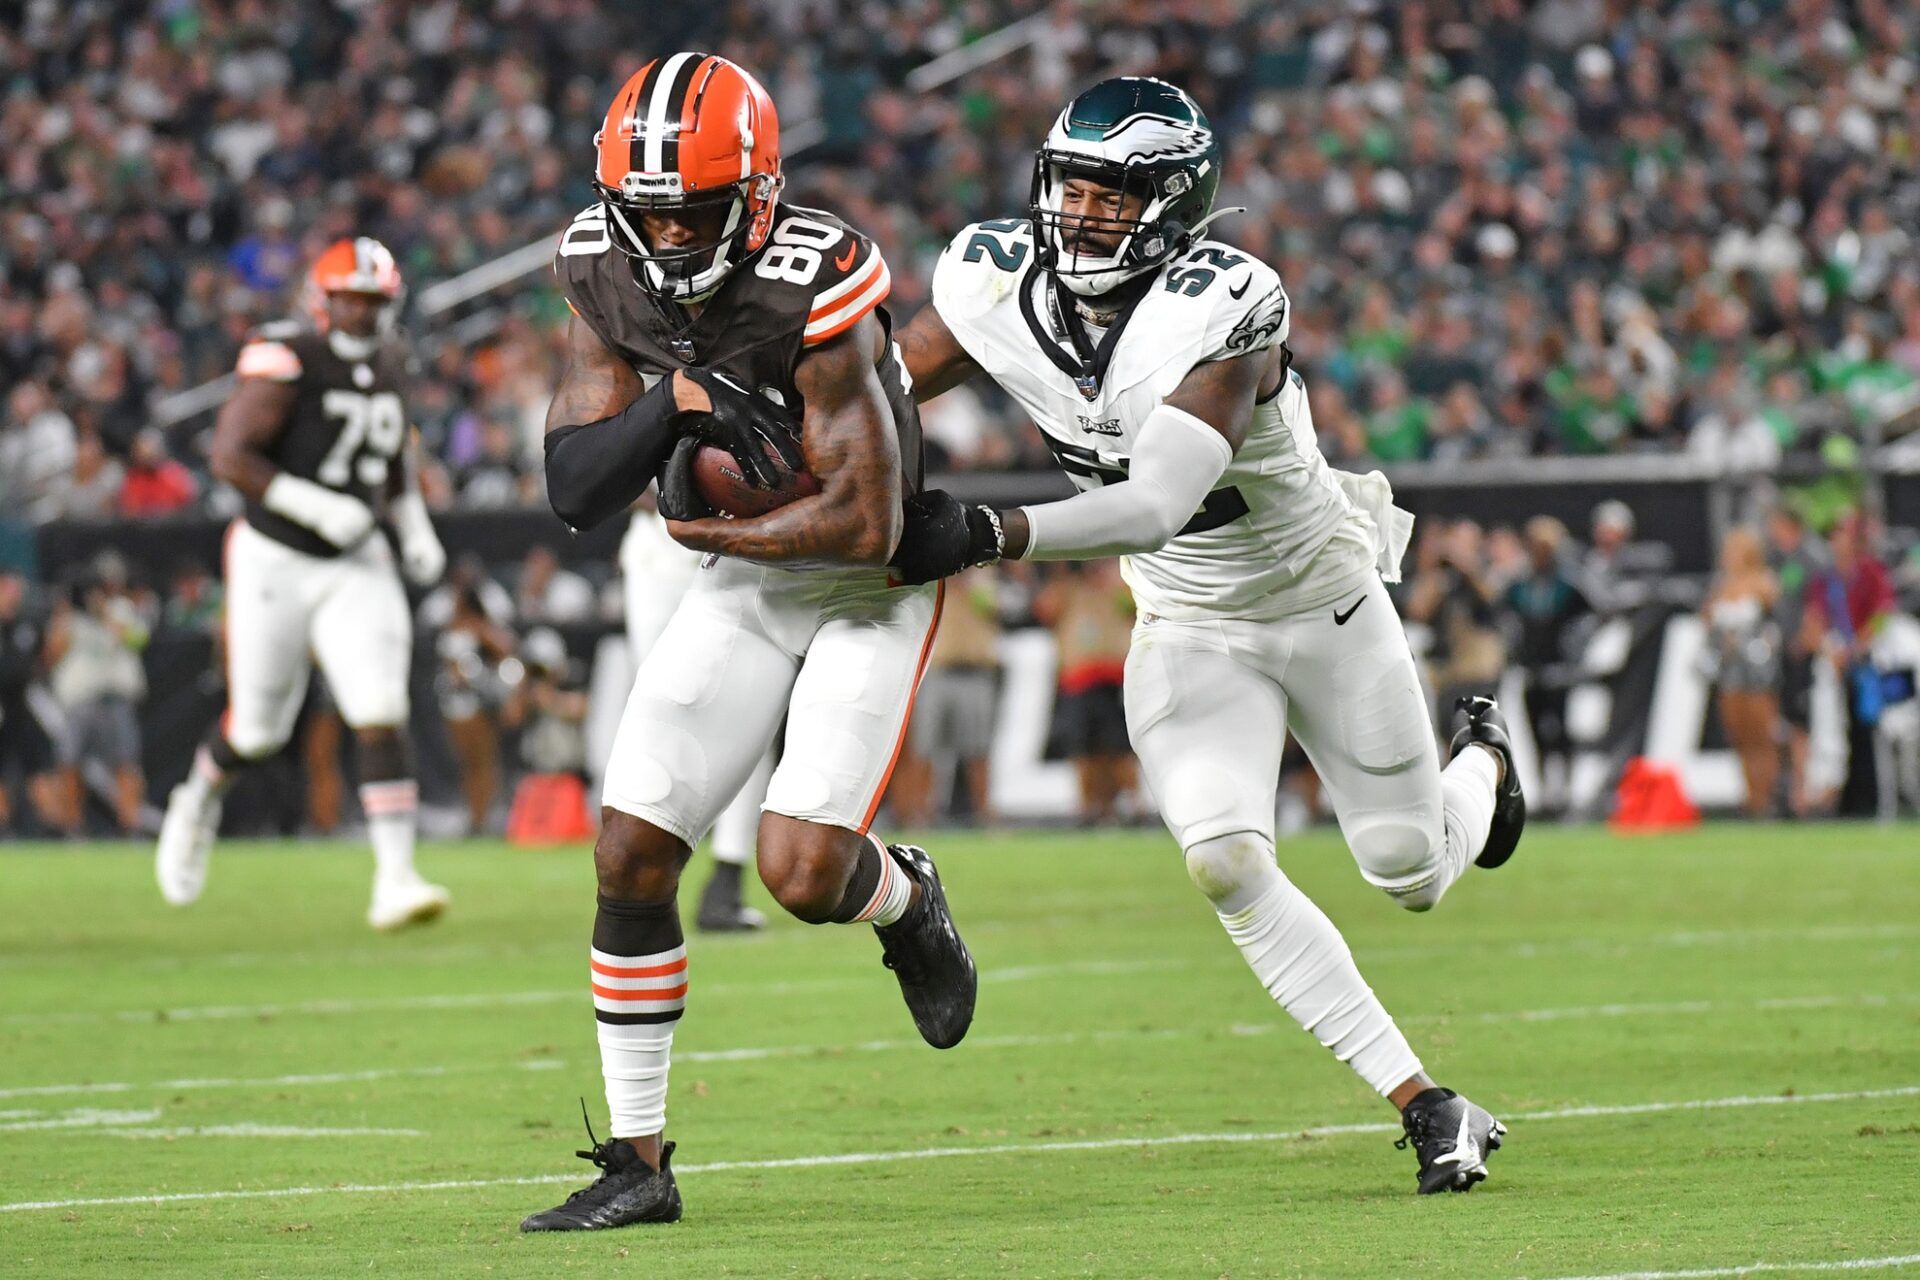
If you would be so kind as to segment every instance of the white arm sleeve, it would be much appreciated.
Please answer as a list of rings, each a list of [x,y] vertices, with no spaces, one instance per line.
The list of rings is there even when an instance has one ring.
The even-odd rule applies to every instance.
[[[1220,433],[1197,416],[1163,403],[1147,417],[1136,440],[1126,480],[1052,503],[1024,509],[1031,535],[1023,558],[1031,560],[1086,559],[1153,552],[1161,548],[1195,515],[1232,460],[1232,448]]]

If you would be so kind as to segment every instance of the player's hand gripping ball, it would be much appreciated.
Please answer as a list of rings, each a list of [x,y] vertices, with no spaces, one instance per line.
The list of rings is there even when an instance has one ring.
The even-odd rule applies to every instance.
[[[681,437],[659,477],[660,511],[667,519],[686,520],[721,514],[746,517],[761,515],[821,490],[816,478],[806,471],[799,447],[799,424],[784,408],[712,370],[690,369],[674,376]]]

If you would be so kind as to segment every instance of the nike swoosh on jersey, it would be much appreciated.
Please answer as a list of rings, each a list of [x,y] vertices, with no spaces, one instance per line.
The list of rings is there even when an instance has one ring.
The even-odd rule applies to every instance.
[[[1337,626],[1343,626],[1350,619],[1368,596],[1364,595],[1343,613],[1336,609],[1333,616]]]
[[[858,251],[858,246],[857,242],[849,245],[844,255],[834,260],[834,265],[838,271],[844,272],[851,266]]]
[[[1237,300],[1243,297],[1251,286],[1252,280],[1251,276],[1237,289],[1229,288],[1228,293],[1233,299]]]

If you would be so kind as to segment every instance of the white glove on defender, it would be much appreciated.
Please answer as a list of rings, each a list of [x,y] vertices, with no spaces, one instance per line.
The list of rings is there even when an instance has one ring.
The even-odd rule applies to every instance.
[[[304,526],[342,550],[350,549],[366,538],[374,528],[374,515],[366,504],[351,496],[324,487],[311,481],[282,472],[267,487],[261,502],[266,509]]]
[[[398,539],[403,571],[416,586],[427,587],[439,581],[446,568],[447,558],[444,548],[434,529],[421,494],[416,490],[408,490],[392,501],[389,510]]]

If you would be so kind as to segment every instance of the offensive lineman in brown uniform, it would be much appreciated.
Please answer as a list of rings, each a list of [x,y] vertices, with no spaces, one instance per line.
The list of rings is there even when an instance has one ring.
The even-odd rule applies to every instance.
[[[971,1020],[977,979],[925,850],[885,843],[868,833],[899,748],[939,612],[939,588],[897,586],[886,570],[921,469],[918,423],[883,308],[889,273],[874,244],[828,213],[781,206],[778,119],[764,89],[742,69],[719,57],[683,52],[643,66],[615,96],[598,141],[597,200],[563,234],[555,267],[572,309],[569,365],[548,415],[547,472],[550,501],[568,525],[583,529],[624,510],[659,473],[670,532],[709,560],[639,671],[610,757],[596,857],[599,896],[589,964],[612,1136],[588,1154],[603,1176],[555,1208],[526,1219],[524,1230],[583,1230],[678,1219],[682,1210],[662,1136],[670,1045],[689,985],[675,890],[690,848],[740,786],[784,717],[787,749],[767,791],[757,853],[761,877],[780,906],[808,923],[872,922],[922,1036],[941,1049],[959,1042]],[[764,486],[778,475],[767,448],[815,475],[821,491],[758,518],[723,519],[703,509],[688,480],[687,461],[701,441],[726,447]]]
[[[413,867],[417,793],[407,732],[411,615],[388,542],[377,527],[383,512],[393,526],[403,571],[421,586],[438,579],[446,561],[407,458],[403,355],[384,333],[402,287],[391,253],[377,241],[364,237],[336,242],[315,260],[304,299],[312,322],[266,326],[241,350],[236,367],[236,389],[217,419],[211,457],[214,472],[246,498],[245,515],[229,529],[224,553],[228,708],[171,797],[156,851],[156,877],[167,901],[189,905],[202,893],[225,793],[241,769],[281,749],[292,731],[316,659],[359,748],[360,795],[377,864],[368,923],[385,930],[436,917],[448,906],[447,890],[425,881]]]

